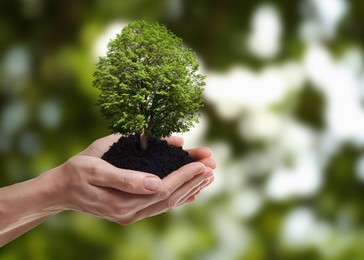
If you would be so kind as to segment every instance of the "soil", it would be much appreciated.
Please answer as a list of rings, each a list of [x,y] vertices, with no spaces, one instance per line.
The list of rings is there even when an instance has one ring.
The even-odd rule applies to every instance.
[[[185,151],[180,147],[169,145],[166,141],[150,137],[148,140],[148,148],[145,150],[141,150],[140,145],[139,136],[135,135],[133,135],[126,137],[122,137],[115,143],[109,149],[101,158],[115,166],[120,168],[141,171],[151,173],[163,178],[172,172],[189,163],[193,162],[193,160],[186,151]]]

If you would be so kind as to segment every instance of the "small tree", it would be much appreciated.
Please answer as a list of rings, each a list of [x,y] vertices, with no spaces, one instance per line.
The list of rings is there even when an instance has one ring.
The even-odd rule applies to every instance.
[[[109,42],[107,56],[99,58],[94,75],[94,86],[101,90],[98,102],[101,112],[106,118],[111,119],[111,129],[122,134],[139,134],[141,149],[147,149],[148,135],[159,138],[169,136],[174,132],[185,132],[199,119],[198,111],[203,104],[202,95],[205,77],[198,73],[199,65],[195,53],[190,49],[183,47],[182,40],[169,31],[166,27],[155,22],[151,23],[142,20],[131,23],[122,30],[115,39]]]

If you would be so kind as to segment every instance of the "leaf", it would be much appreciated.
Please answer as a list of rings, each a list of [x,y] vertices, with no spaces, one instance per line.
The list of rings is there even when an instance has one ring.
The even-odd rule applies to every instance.
[[[100,108],[100,112],[107,118],[111,120],[110,127],[115,131],[123,134],[138,133],[143,128],[153,125],[150,129],[153,136],[158,137],[168,136],[173,132],[186,131],[197,121],[198,111],[203,104],[202,95],[205,77],[198,73],[198,63],[195,53],[190,49],[183,47],[181,39],[177,37],[164,26],[157,23],[150,23],[143,20],[128,24],[108,45],[107,56],[99,59],[94,74],[93,86],[101,91],[97,104]]]

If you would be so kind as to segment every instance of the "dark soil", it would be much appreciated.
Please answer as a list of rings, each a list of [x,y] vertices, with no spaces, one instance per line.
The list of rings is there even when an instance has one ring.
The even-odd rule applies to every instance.
[[[140,145],[139,136],[135,135],[133,135],[126,137],[122,137],[115,143],[109,149],[101,158],[115,166],[120,168],[141,171],[151,173],[163,178],[172,172],[189,163],[193,162],[193,160],[186,151],[185,151],[180,147],[169,145],[166,141],[153,138],[148,139],[148,150],[141,150]]]

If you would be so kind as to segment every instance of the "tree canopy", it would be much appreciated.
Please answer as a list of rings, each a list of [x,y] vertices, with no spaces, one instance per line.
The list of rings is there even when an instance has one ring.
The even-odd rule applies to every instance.
[[[199,119],[198,111],[204,103],[201,96],[205,83],[204,76],[198,73],[199,65],[195,53],[190,49],[183,46],[181,39],[176,36],[163,25],[157,23],[141,20],[131,23],[125,27],[117,37],[109,42],[107,56],[99,58],[94,75],[94,86],[101,90],[98,103],[102,114],[111,120],[111,129],[122,134],[143,134],[147,136],[162,137],[168,136],[175,132],[185,132]]]

